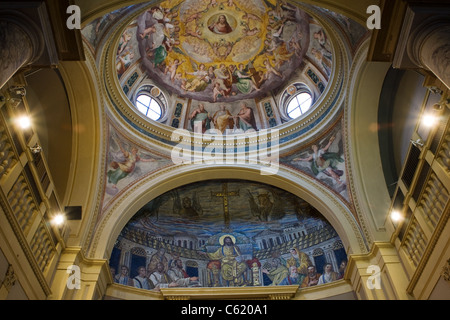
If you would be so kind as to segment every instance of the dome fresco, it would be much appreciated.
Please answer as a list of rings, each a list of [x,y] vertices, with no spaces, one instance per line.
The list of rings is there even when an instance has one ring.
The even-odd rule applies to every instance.
[[[189,1],[164,1],[158,5],[150,6],[128,25],[123,33],[117,49],[116,71],[121,83],[125,73],[129,74],[129,68],[139,68],[145,74],[144,78],[178,96],[204,102],[229,102],[262,97],[273,90],[287,86],[295,74],[307,64],[313,64],[327,81],[331,73],[332,63],[332,49],[323,29],[314,18],[298,7],[287,3],[267,0],[225,1],[187,0]]]

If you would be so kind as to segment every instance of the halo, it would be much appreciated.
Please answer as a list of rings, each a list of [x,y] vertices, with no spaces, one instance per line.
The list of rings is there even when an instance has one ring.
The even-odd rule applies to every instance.
[[[232,239],[233,243],[236,243],[236,239],[233,235],[229,234],[224,234],[226,235],[222,235],[219,239],[220,246],[221,244],[223,247],[224,242],[224,238],[229,237]]]

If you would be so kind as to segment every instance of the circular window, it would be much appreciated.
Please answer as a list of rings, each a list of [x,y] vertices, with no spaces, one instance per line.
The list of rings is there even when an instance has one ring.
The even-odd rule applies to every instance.
[[[301,92],[297,94],[290,100],[290,101],[287,107],[287,112],[288,116],[292,119],[296,118],[302,115],[307,112],[310,108],[312,104],[312,95],[306,92]]]
[[[141,94],[137,96],[136,101],[136,108],[142,113],[149,118],[153,120],[158,121],[161,117],[162,113],[162,109],[159,103],[151,96],[147,94]]]

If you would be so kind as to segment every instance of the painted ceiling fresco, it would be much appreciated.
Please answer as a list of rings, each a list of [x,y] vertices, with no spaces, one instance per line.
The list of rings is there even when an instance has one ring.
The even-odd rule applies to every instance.
[[[339,236],[318,211],[303,200],[283,190],[264,184],[240,180],[210,180],[191,184],[169,191],[146,204],[126,225],[118,238],[110,259],[113,275],[117,283],[153,290],[170,287],[226,287],[292,285],[307,287],[338,280],[343,276],[347,257]]]
[[[322,184],[346,201],[348,203],[352,202],[349,195],[347,180],[347,174],[342,127],[341,119],[335,126],[322,136],[313,141],[311,145],[301,148],[290,154],[284,155],[279,159],[281,164],[306,174],[316,179]]]
[[[134,6],[127,6],[106,14],[101,17],[96,19],[83,28],[81,32],[83,36],[87,41],[88,47],[95,53],[100,46],[101,41],[104,39],[108,32],[110,27],[111,27],[121,19],[128,11],[132,10]]]
[[[227,101],[227,102],[258,97],[286,83],[303,62],[307,56],[317,64],[326,77],[330,76],[332,65],[332,47],[322,27],[308,14],[294,5],[270,0],[241,0],[225,1],[201,0],[173,1],[163,1],[159,6],[152,7],[137,17],[123,33],[117,52],[117,71],[119,79],[129,67],[139,65],[146,73],[147,77],[170,92],[180,96],[208,102]]]
[[[136,144],[123,136],[111,123],[108,128],[108,147],[107,162],[105,170],[105,191],[103,197],[103,210],[105,210],[112,201],[118,197],[133,184],[151,174],[168,166],[173,165],[173,163],[169,158]]]

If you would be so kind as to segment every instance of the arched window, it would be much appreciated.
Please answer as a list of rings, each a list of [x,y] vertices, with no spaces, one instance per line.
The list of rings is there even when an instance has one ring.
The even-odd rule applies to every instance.
[[[312,92],[308,86],[303,83],[295,83],[288,86],[281,95],[280,104],[282,108],[282,112],[283,118],[287,121],[300,117],[309,111],[314,102],[314,97]]]
[[[312,104],[312,97],[310,93],[306,92],[301,92],[297,94],[290,100],[286,111],[288,116],[293,119],[299,117],[305,113],[309,110]]]
[[[142,85],[136,92],[134,103],[135,107],[144,115],[148,118],[155,121],[161,121],[165,113],[167,102],[164,95],[159,88],[153,85]]]
[[[136,103],[136,108],[142,113],[149,118],[155,121],[157,121],[161,118],[162,114],[162,109],[159,103],[150,95],[144,93],[137,96]]]

